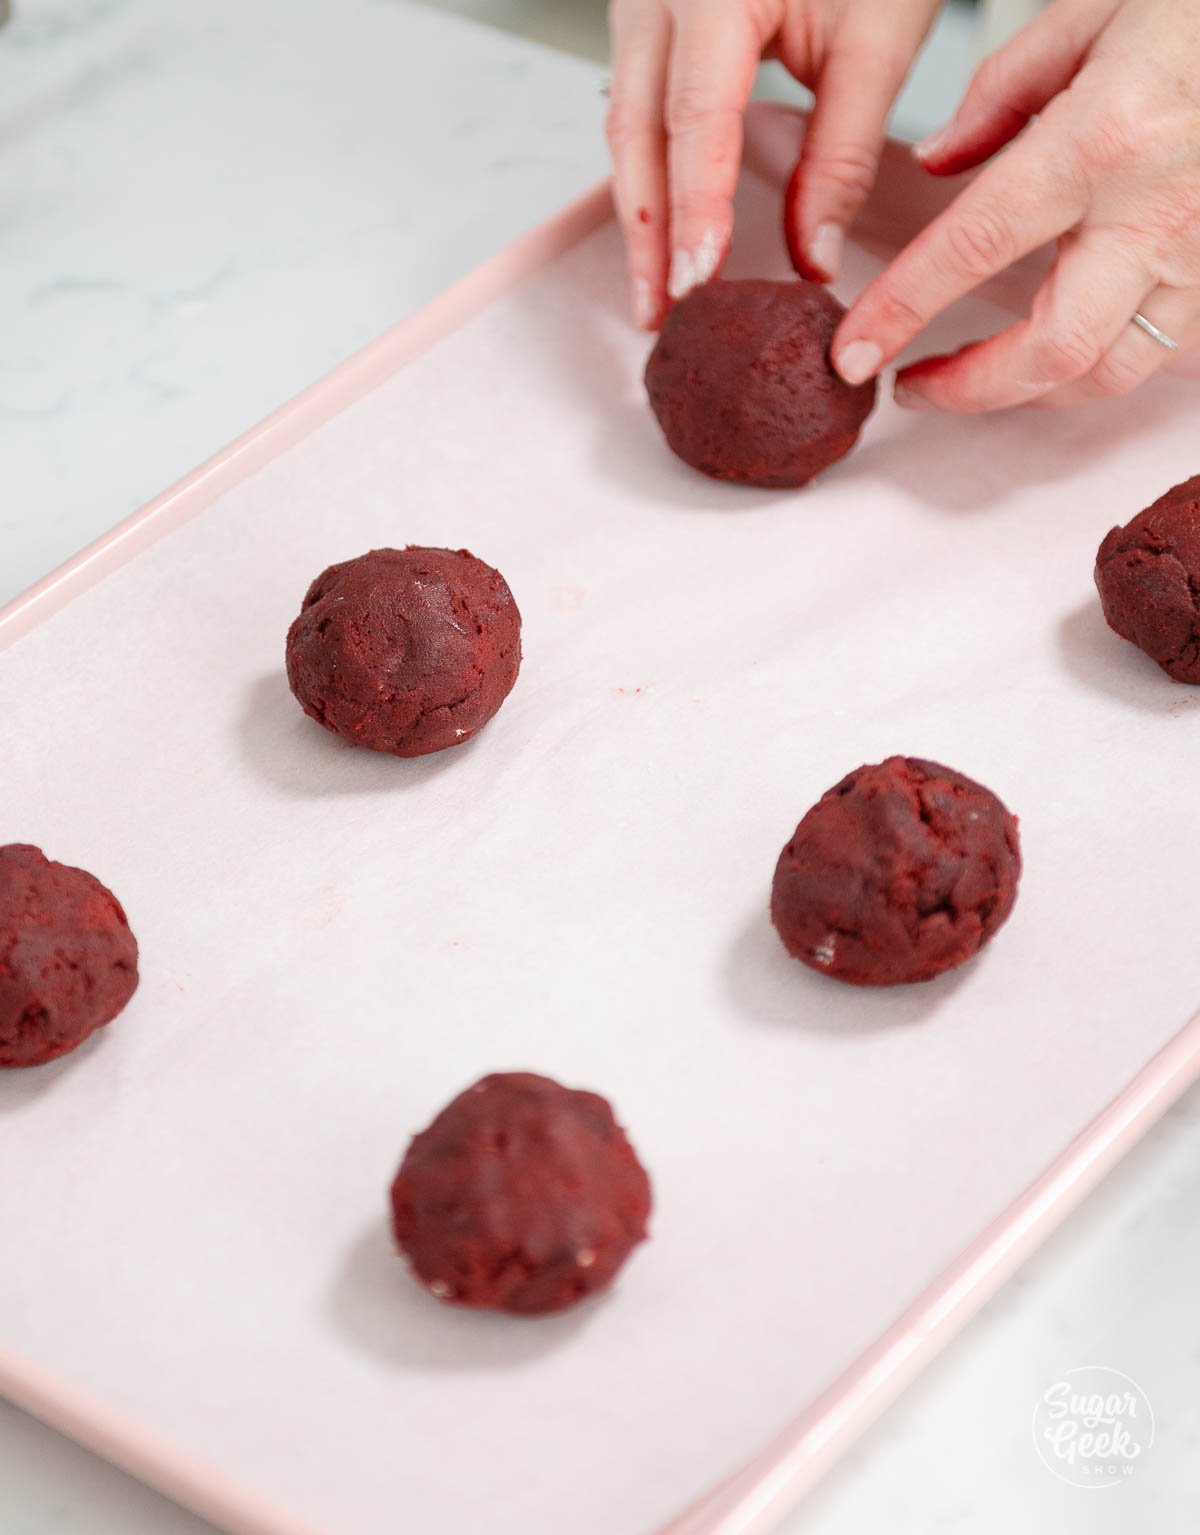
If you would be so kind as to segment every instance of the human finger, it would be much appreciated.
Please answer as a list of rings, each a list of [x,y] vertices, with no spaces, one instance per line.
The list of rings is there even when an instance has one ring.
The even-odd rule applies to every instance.
[[[613,64],[610,107],[606,127],[613,163],[614,202],[626,243],[635,323],[644,328],[655,329],[665,314],[668,253],[668,224],[666,134],[663,112],[671,34],[670,18],[658,0],[615,0],[610,12]]]
[[[1113,235],[1099,241],[1073,240],[1063,251],[1035,297],[1030,314],[989,339],[973,343],[950,356],[925,359],[903,370],[896,378],[896,401],[909,408],[934,408],[955,413],[977,413],[1024,404],[1088,376],[1127,329],[1130,317],[1157,284],[1145,265]]]
[[[744,111],[749,100],[763,39],[756,34],[746,9],[717,0],[688,9],[678,20],[670,54],[665,116],[668,139],[671,256],[668,283],[669,297],[677,300],[715,274],[727,251],[733,227],[733,197],[741,162]]]
[[[938,176],[956,174],[982,163],[1015,138],[1037,112],[1068,86],[1085,60],[1091,44],[1116,11],[1120,0],[1059,0],[979,66],[950,124],[919,143],[914,152],[925,167]]]
[[[785,234],[793,264],[803,277],[831,282],[838,273],[846,234],[874,185],[890,110],[939,8],[939,0],[899,7],[891,0],[867,0],[844,11],[844,20],[834,34],[816,82],[815,103],[785,199]]]
[[[861,384],[907,346],[939,313],[983,282],[1078,223],[1086,210],[1089,190],[1066,145],[1049,154],[1038,133],[1029,134],[983,172],[870,284],[838,327],[831,354],[836,369],[848,383]]]
[[[1200,346],[1200,288],[1178,289],[1159,288],[1141,302],[1137,311],[1166,338],[1175,343],[1174,348],[1145,331],[1132,319],[1122,329],[1119,336],[1085,378],[1048,394],[1039,402],[1048,408],[1086,403],[1126,395]]]

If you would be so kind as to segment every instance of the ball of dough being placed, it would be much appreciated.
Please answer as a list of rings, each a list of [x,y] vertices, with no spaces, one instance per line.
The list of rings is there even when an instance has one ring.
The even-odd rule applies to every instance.
[[[560,1311],[610,1283],[645,1233],[651,1205],[650,1181],[606,1099],[531,1073],[490,1074],[454,1099],[411,1143],[390,1191],[395,1235],[418,1278],[438,1298],[449,1303],[522,1314]]]
[[[856,770],[828,792],[805,815],[778,860],[772,889],[771,917],[789,953],[811,967],[846,983],[877,986],[925,981],[970,959],[1008,918],[1014,904],[1021,867],[1016,820],[992,792],[951,769],[930,762],[897,756]]]
[[[0,848],[0,1068],[33,1067],[69,1053],[123,1010],[138,985],[138,948],[122,907],[110,891],[88,872],[48,860],[37,847],[13,843]]]
[[[876,399],[876,382],[850,387],[834,372],[829,359],[830,342],[845,309],[825,287],[808,281],[714,280],[696,288],[672,308],[646,366],[645,381],[652,407],[673,453],[710,477],[768,488],[801,487],[853,448]]]
[[[1200,684],[1200,474],[1175,487],[1124,526],[1112,529],[1099,548],[1095,576],[1106,621],[1113,630],[1142,650],[1176,682]]]
[[[293,692],[308,716],[353,744],[403,757],[424,755],[457,745],[473,737],[497,712],[515,682],[521,658],[520,615],[503,576],[467,551],[411,546],[401,550],[384,548],[327,569],[312,583],[286,640],[287,675]]]

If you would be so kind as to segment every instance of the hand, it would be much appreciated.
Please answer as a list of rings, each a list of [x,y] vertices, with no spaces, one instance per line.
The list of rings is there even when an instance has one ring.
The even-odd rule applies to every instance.
[[[895,356],[951,303],[1032,250],[1057,238],[1058,258],[1034,300],[1031,313],[995,337],[905,368],[897,377],[896,399],[909,407],[974,413],[1023,404],[1070,404],[1126,393],[1172,361],[1173,352],[1131,323],[1138,311],[1185,350],[1200,343],[1200,0],[1056,0],[1055,4],[980,68],[950,126],[917,148],[918,159],[934,174],[959,173],[1009,146],[870,285],[840,326],[832,347],[835,366],[850,382],[861,382]]]
[[[787,202],[787,236],[793,260],[802,274],[828,282],[837,274],[846,231],[872,187],[889,111],[939,7],[941,0],[611,0],[613,74],[608,133],[614,164],[615,199],[629,252],[635,319],[647,329],[660,324],[669,302],[715,274],[726,256],[733,225],[732,198],[741,159],[742,121],[759,60],[768,51],[816,95],[816,103]]]

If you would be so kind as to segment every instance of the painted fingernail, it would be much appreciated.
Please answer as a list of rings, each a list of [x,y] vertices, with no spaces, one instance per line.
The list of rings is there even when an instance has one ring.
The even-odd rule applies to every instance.
[[[923,161],[939,156],[950,142],[951,132],[949,127],[945,127],[936,131],[914,146],[913,153],[916,158]]]
[[[632,300],[635,322],[640,328],[647,329],[651,328],[655,317],[653,300],[649,281],[642,277],[635,277],[632,283]]]
[[[857,385],[864,383],[878,372],[883,362],[883,355],[879,346],[872,342],[859,340],[847,344],[834,359],[836,370],[848,384]]]
[[[710,280],[718,267],[720,251],[715,231],[707,230],[694,250],[678,248],[672,256],[668,285],[669,296],[676,300],[681,299],[694,288]]]
[[[929,410],[933,408],[932,404],[928,398],[902,382],[897,382],[893,390],[895,403],[906,410],[919,411]]]
[[[809,256],[812,264],[824,274],[826,281],[832,282],[837,276],[840,269],[844,250],[845,236],[843,229],[834,222],[822,223],[816,230],[809,245]]]

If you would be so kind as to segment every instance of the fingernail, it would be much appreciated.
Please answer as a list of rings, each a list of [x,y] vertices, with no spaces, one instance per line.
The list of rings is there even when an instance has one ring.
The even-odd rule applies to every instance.
[[[859,340],[847,344],[834,359],[834,364],[838,372],[848,384],[857,385],[864,383],[878,372],[883,362],[883,355],[879,346],[872,342]]]
[[[950,142],[950,127],[945,127],[936,131],[914,146],[913,153],[918,160],[924,160],[937,157]]]
[[[705,231],[695,253],[696,285],[709,281],[715,273],[719,262],[720,250],[716,234],[712,229]]]
[[[809,256],[813,265],[823,272],[827,281],[831,282],[838,276],[844,251],[845,237],[843,229],[835,223],[825,222],[816,229],[809,246]]]
[[[933,409],[932,404],[927,397],[921,394],[905,384],[898,381],[895,385],[893,393],[895,402],[898,406],[907,410],[920,411]]]
[[[632,283],[632,300],[635,322],[640,328],[647,329],[652,327],[655,316],[651,288],[648,280],[642,277],[635,277]]]
[[[683,248],[676,249],[672,257],[668,283],[668,293],[671,298],[677,300],[682,298],[694,288],[711,279],[719,264],[720,248],[714,230],[706,230],[693,252]]]
[[[690,250],[678,249],[673,254],[670,267],[668,282],[668,294],[674,301],[682,298],[695,286],[694,265]]]

